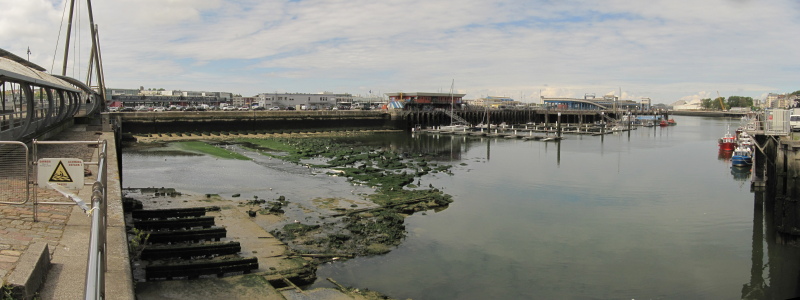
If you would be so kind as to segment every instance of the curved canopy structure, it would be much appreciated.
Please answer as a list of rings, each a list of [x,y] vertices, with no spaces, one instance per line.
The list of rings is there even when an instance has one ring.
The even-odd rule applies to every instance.
[[[0,48],[0,105],[0,140],[9,141],[21,141],[33,138],[77,116],[91,114],[100,111],[103,107],[102,97],[89,87],[72,78],[47,74],[44,69]]]

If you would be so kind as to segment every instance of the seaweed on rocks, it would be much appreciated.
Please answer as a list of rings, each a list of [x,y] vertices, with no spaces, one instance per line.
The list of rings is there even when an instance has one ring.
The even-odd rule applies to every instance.
[[[356,255],[376,255],[388,252],[406,238],[404,219],[407,215],[422,211],[444,209],[453,201],[452,197],[433,187],[423,188],[412,184],[418,178],[432,172],[448,172],[451,165],[431,163],[425,155],[415,155],[342,142],[327,138],[303,139],[292,139],[277,138],[264,140],[240,139],[236,141],[239,145],[285,161],[301,163],[305,160],[317,159],[315,167],[330,168],[330,175],[343,176],[355,184],[375,187],[375,193],[365,196],[378,207],[345,209],[335,208],[339,213],[329,216],[333,218],[320,217],[321,225],[300,223],[296,221],[271,232],[299,253],[341,255],[345,257]],[[274,213],[281,211],[282,201],[266,203],[264,210]]]

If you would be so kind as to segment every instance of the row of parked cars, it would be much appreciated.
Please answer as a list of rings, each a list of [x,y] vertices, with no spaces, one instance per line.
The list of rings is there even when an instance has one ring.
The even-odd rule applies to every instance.
[[[267,108],[262,106],[242,107],[237,107],[229,105],[220,107],[207,105],[193,106],[188,106],[172,105],[168,107],[156,106],[145,106],[129,107],[125,106],[119,107],[110,107],[107,109],[111,112],[146,112],[150,111],[154,112],[165,111],[247,111],[256,110],[254,111],[265,110],[273,111],[282,110],[296,110],[295,107],[290,106],[283,108],[276,106]],[[318,110],[318,108],[312,106],[304,110]],[[338,110],[341,108],[333,107],[332,110]]]

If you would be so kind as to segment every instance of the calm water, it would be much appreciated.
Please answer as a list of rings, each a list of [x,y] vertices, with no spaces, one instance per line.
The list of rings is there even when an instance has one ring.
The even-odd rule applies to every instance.
[[[796,266],[799,255],[795,250],[774,244],[761,234],[761,215],[754,212],[754,194],[749,191],[749,175],[732,173],[729,162],[718,156],[716,140],[725,133],[728,123],[735,129],[739,120],[676,117],[678,127],[642,129],[604,137],[567,135],[561,143],[423,135],[417,136],[384,137],[376,142],[405,150],[439,151],[441,159],[455,165],[452,176],[441,174],[421,178],[421,185],[440,187],[456,201],[441,212],[414,215],[406,219],[408,238],[389,254],[321,266],[315,286],[332,286],[324,278],[331,277],[343,285],[376,290],[396,298],[431,299],[740,299],[744,285],[764,282],[765,289],[784,298],[795,296],[798,271],[769,274],[770,262]],[[267,199],[272,194],[288,195],[291,200],[333,195],[352,198],[351,186],[340,178],[325,176],[253,155],[258,161],[219,160],[205,156],[183,157],[124,153],[124,187],[169,186],[200,193],[258,195]]]

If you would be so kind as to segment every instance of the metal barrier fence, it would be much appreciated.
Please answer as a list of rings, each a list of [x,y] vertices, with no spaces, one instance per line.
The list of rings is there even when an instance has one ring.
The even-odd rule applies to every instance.
[[[789,120],[791,111],[782,109],[769,109],[764,111],[764,130],[766,135],[788,135],[791,131]]]
[[[34,220],[36,220],[38,205],[79,205],[92,218],[86,274],[86,283],[84,291],[85,299],[105,299],[105,275],[107,262],[106,258],[107,254],[106,232],[107,228],[107,152],[108,148],[106,140],[92,141],[41,141],[33,140],[33,155],[32,164],[36,165],[39,159],[38,154],[38,145],[48,144],[53,145],[83,144],[88,145],[97,145],[97,162],[84,162],[84,165],[97,165],[97,175],[94,182],[83,184],[92,186],[91,207],[87,206],[83,201],[75,195],[61,189],[55,189],[74,202],[57,201],[43,202],[38,201],[37,193],[34,193]],[[81,172],[80,176],[85,176]]]
[[[0,201],[0,204],[10,204],[15,205],[28,203],[30,196],[28,148],[24,143],[13,141],[0,141],[0,199],[7,199],[12,201]]]

